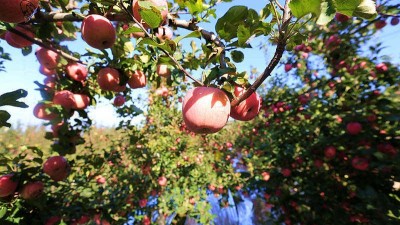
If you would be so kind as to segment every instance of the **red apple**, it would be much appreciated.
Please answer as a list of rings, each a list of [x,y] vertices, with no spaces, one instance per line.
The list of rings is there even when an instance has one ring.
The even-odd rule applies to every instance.
[[[347,124],[346,129],[347,127],[347,132],[352,135],[356,135],[360,133],[362,129],[362,125],[358,122],[351,122]]]
[[[114,102],[114,106],[118,107],[122,106],[125,102],[126,101],[124,96],[120,95],[119,95],[115,97]]]
[[[57,224],[61,221],[61,217],[59,216],[53,216],[49,218],[46,220],[46,221],[45,225],[53,225]]]
[[[22,198],[28,200],[38,198],[43,192],[44,188],[44,184],[40,181],[35,181],[37,182],[33,182],[27,183],[23,186],[21,191],[20,194]]]
[[[337,21],[342,23],[346,22],[351,18],[348,16],[340,13],[336,13],[335,18]]]
[[[159,180],[157,180],[159,185],[162,186],[166,186],[167,184],[167,178],[164,176],[162,176],[157,179]]]
[[[161,13],[162,20],[160,24],[158,25],[161,25],[165,23],[167,19],[168,9],[168,4],[167,0],[149,0],[155,7],[160,9]],[[151,28],[143,21],[139,12],[140,11],[140,7],[138,1],[139,0],[133,0],[132,3],[132,8],[133,14],[136,20],[140,22],[146,28]]]
[[[93,14],[86,17],[82,22],[81,28],[82,38],[87,44],[94,48],[102,50],[104,49],[111,48],[114,44],[116,40],[116,32],[114,27],[110,21],[106,18],[100,15]]]
[[[107,67],[102,69],[98,72],[98,74],[97,81],[101,89],[105,91],[121,92],[125,90],[126,86],[120,86],[119,84],[120,80],[120,76],[119,71],[113,68]]]
[[[77,220],[77,224],[86,224],[90,221],[90,217],[86,215],[83,215]]]
[[[55,85],[56,85],[55,82],[55,78],[50,76],[48,77],[47,77],[43,80],[43,84],[47,87],[44,87],[44,89],[45,91],[50,92],[54,91]]]
[[[283,168],[281,172],[284,177],[288,177],[291,176],[291,170],[287,168],[284,168],[284,170]]]
[[[336,148],[333,146],[327,146],[324,151],[324,154],[327,159],[331,159],[335,158],[336,152]]]
[[[172,30],[168,27],[164,26],[160,26],[162,27],[159,27],[156,33],[156,37],[163,41],[165,40],[169,40],[172,39],[173,34]]]
[[[54,138],[57,138],[59,135],[59,131],[64,124],[64,122],[62,121],[56,124],[52,124],[51,127],[52,133]]]
[[[2,175],[0,178],[0,197],[6,197],[14,193],[15,192],[18,185],[18,182],[14,180],[13,176],[15,175],[11,174],[5,174],[7,175]]]
[[[9,23],[20,23],[28,21],[37,9],[39,5],[39,0],[2,0],[0,10],[0,21],[6,22]]]
[[[353,158],[351,163],[352,163],[353,168],[357,169],[358,170],[364,171],[368,169],[369,165],[368,159],[361,157],[357,156]]]
[[[394,147],[394,146],[389,143],[381,143],[377,145],[377,147],[378,151],[389,155],[393,156],[397,155],[397,151]]]
[[[85,80],[88,74],[88,72],[87,68],[83,65],[79,63],[74,62],[68,64],[65,69],[68,76],[73,80],[78,81],[80,82]]]
[[[376,29],[380,29],[384,28],[387,24],[385,20],[379,20],[374,23]]]
[[[35,117],[40,119],[47,120],[52,120],[56,118],[57,116],[57,114],[50,112],[48,108],[52,107],[50,106],[52,105],[42,103],[38,103],[34,108],[33,113]]]
[[[106,178],[101,175],[97,176],[96,177],[96,183],[98,184],[102,184],[106,183]]]
[[[331,49],[338,47],[338,46],[341,42],[341,40],[338,35],[331,35],[325,42],[326,48]]]
[[[79,110],[87,108],[90,102],[90,97],[84,94],[73,94],[74,104],[72,105],[72,109],[76,109]]]
[[[157,65],[156,73],[160,76],[167,78],[171,76],[171,72],[169,68],[168,69],[168,65],[162,64],[158,64],[160,65]]]
[[[307,104],[310,98],[310,96],[307,92],[307,94],[303,94],[299,96],[298,97],[298,101],[303,105]]]
[[[388,66],[384,63],[380,63],[376,65],[375,68],[376,69],[378,73],[384,73],[388,71]]]
[[[136,70],[136,71],[132,73],[133,72],[128,73],[130,74],[130,79],[128,80],[128,84],[132,89],[145,87],[146,85],[146,77],[142,71],[140,70]]]
[[[46,76],[51,76],[56,74],[56,70],[54,69],[49,69],[45,67],[42,65],[40,65],[39,70],[40,73]]]
[[[95,214],[97,215],[94,215],[93,219],[96,224],[97,225],[110,225],[110,223],[105,219],[100,217],[103,217],[99,214]]]
[[[33,43],[29,41],[23,37],[19,35],[9,31],[7,31],[5,35],[5,39],[10,46],[17,48],[22,48],[30,46],[32,46]],[[35,34],[26,26],[19,25],[15,27],[16,30],[21,32],[25,34],[27,36],[33,38],[35,37]]]
[[[133,32],[132,34],[131,32],[131,37],[136,38],[142,38],[146,36],[145,32]],[[137,24],[133,24],[134,27],[136,27],[140,29],[139,25]]]
[[[394,26],[398,25],[400,20],[398,17],[393,17],[391,20],[391,25]]]
[[[262,174],[262,178],[264,181],[268,181],[270,178],[270,173],[268,172],[264,172],[266,171],[262,172],[261,176]]]
[[[246,121],[252,120],[254,118],[258,115],[261,108],[261,104],[262,100],[258,93],[254,92],[246,99],[236,106],[231,108],[230,116],[235,119],[237,120]],[[236,86],[234,92],[234,96],[238,97],[244,93],[245,91],[242,87]]]
[[[287,65],[286,63],[284,67],[285,71],[285,72],[289,72],[293,67],[293,65],[289,63],[287,63]]]
[[[64,91],[59,91],[54,94],[53,101],[54,104],[63,106],[65,108],[72,109],[75,104],[74,94],[68,90],[62,90]]]
[[[228,96],[221,90],[217,88],[209,87],[197,87],[188,91],[183,101],[182,107],[183,117],[187,129],[195,133],[213,133],[217,132],[223,128],[227,122],[230,112],[230,102]]]
[[[60,156],[52,156],[47,159],[43,166],[43,171],[50,176],[50,178],[54,180],[55,181],[61,181],[65,179],[69,174],[70,169],[69,165],[67,161],[64,157]]]
[[[146,207],[148,200],[146,199],[140,199],[139,202],[139,206],[142,208]]]
[[[40,64],[45,67],[49,69],[55,69],[57,66],[59,58],[59,56],[56,52],[40,47],[36,50],[35,54]]]

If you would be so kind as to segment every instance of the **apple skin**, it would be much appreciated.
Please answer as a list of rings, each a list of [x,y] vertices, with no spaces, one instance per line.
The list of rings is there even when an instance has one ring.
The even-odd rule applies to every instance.
[[[6,22],[9,23],[20,23],[28,21],[30,17],[31,17],[38,7],[39,5],[39,0],[2,0],[1,5],[2,3],[2,7],[0,7],[0,21]]]
[[[379,20],[374,23],[375,28],[379,30],[380,29],[384,28],[387,24],[385,20]]]
[[[126,86],[120,86],[119,83],[120,81],[119,76],[119,71],[113,68],[107,67],[102,69],[98,72],[98,74],[97,81],[101,89],[105,91],[121,92],[125,90]]]
[[[167,178],[164,176],[162,176],[157,179],[159,180],[157,180],[159,185],[163,187],[167,185]]]
[[[251,120],[257,116],[258,115],[261,108],[262,98],[257,94],[259,93],[254,92],[246,99],[240,103],[236,106],[231,108],[230,115],[233,118],[237,120],[243,121],[247,121]],[[236,86],[234,91],[234,95],[237,97],[244,93],[245,91],[242,87]]]
[[[330,159],[336,158],[335,157],[336,153],[336,148],[333,146],[327,146],[324,151],[325,158]]]
[[[87,108],[90,102],[90,97],[84,94],[73,94],[74,104],[72,107],[72,109],[82,110],[83,109]]]
[[[44,173],[48,174],[52,180],[56,181],[61,181],[68,177],[70,169],[70,167],[67,161],[64,157],[60,156],[51,156],[53,157],[49,157],[43,165],[43,169]]]
[[[351,163],[353,167],[354,168],[358,170],[365,171],[368,169],[369,165],[368,159],[361,157],[357,156],[352,159]]]
[[[146,77],[144,73],[140,70],[136,70],[135,72],[130,72],[130,79],[128,80],[128,84],[132,89],[141,88],[146,86]]]
[[[348,133],[352,135],[356,135],[360,133],[362,129],[362,125],[358,122],[351,122],[347,124],[346,128]]]
[[[204,134],[217,132],[223,128],[226,124],[230,114],[230,101],[227,95],[221,90],[217,88],[209,87],[197,87],[188,91],[183,101],[182,107],[183,117],[187,129],[195,133],[204,133]]]
[[[35,54],[40,64],[45,67],[51,70],[51,69],[55,69],[57,66],[59,58],[59,56],[56,52],[40,47],[36,50]]]
[[[50,77],[48,76],[52,76],[56,74],[56,70],[54,69],[49,69],[41,65],[40,64],[39,71],[41,74]]]
[[[27,183],[23,186],[21,191],[20,194],[23,199],[28,200],[38,198],[43,193],[44,189],[44,184],[40,181],[35,181],[37,182],[33,182]]]
[[[81,27],[82,39],[89,45],[94,48],[102,50],[109,48],[113,46],[116,40],[116,32],[114,27],[110,21],[106,18],[100,15],[93,14],[86,17],[83,21]]]
[[[158,28],[156,33],[156,37],[162,41],[168,40],[172,39],[173,34],[172,30],[168,27],[164,26],[162,26]]]
[[[65,69],[68,76],[73,80],[81,82],[87,79],[88,72],[87,68],[83,65],[79,63],[73,62],[75,63],[69,63],[66,67]]]
[[[50,112],[46,112],[46,109],[50,107],[51,107],[51,105],[42,103],[38,103],[34,108],[33,113],[36,118],[46,120],[52,120],[56,118],[57,118],[57,114]]]
[[[350,18],[349,16],[339,13],[336,13],[335,17],[336,21],[343,23],[348,21]]]
[[[62,90],[64,91],[59,91],[54,94],[53,101],[54,104],[63,106],[65,108],[71,109],[75,105],[75,101],[74,94],[68,90]]]
[[[289,72],[293,67],[292,64],[288,63],[286,64],[285,64],[284,68],[285,72]]]
[[[160,24],[161,25],[166,23],[168,12],[168,5],[167,0],[149,0],[152,4],[159,8],[160,7],[162,7],[161,14],[162,20]],[[133,0],[132,3],[132,11],[135,18],[135,19],[141,23],[142,23],[143,27],[147,29],[150,28],[147,24],[143,21],[139,12],[140,6],[139,8],[138,0]]]
[[[30,46],[32,46],[33,43],[18,35],[9,31],[7,31],[5,35],[5,39],[10,46],[17,48],[22,48]],[[35,37],[35,34],[27,27],[20,25],[19,25],[15,27],[15,29],[23,33],[27,36],[33,38]]]
[[[162,64],[158,64],[160,65],[157,65],[156,73],[160,76],[167,78],[171,76],[171,72],[169,68],[168,69],[168,65]]]
[[[0,198],[2,197],[6,197],[12,194],[16,191],[18,184],[18,182],[13,180],[13,174],[5,174],[7,175],[2,175],[0,178]]]
[[[125,104],[125,100],[126,101],[124,96],[120,95],[119,95],[115,97],[114,102],[114,106],[119,107]]]

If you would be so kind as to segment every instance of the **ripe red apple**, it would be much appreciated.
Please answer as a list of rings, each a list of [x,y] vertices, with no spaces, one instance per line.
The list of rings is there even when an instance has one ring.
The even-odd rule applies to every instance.
[[[30,46],[32,46],[33,43],[31,42],[19,35],[9,31],[7,31],[5,35],[5,39],[10,46],[17,48],[22,48]],[[27,36],[33,38],[35,37],[35,34],[26,26],[19,25],[15,27],[15,29],[23,33]]]
[[[376,29],[380,29],[384,28],[387,24],[385,20],[379,20],[375,22],[374,25]]]
[[[391,20],[391,25],[394,26],[398,25],[400,21],[400,19],[397,17],[393,17]]]
[[[114,106],[118,107],[122,106],[125,102],[126,101],[124,96],[120,95],[119,95],[115,97],[114,102]]]
[[[347,127],[347,132],[352,135],[356,135],[360,133],[362,129],[362,125],[358,122],[351,122],[347,124],[346,129]]]
[[[357,169],[358,170],[364,171],[368,169],[369,165],[368,159],[361,157],[357,156],[353,158],[351,163],[352,163],[353,168]]]
[[[53,225],[57,224],[61,221],[61,217],[59,216],[53,216],[49,218],[46,220],[46,221],[45,225]]]
[[[94,215],[93,219],[96,224],[97,225],[110,225],[110,224],[106,219],[102,218],[100,217],[102,217],[101,214],[98,214]]]
[[[168,4],[167,0],[148,0],[157,8],[161,8],[161,14],[162,20],[160,24],[158,25],[161,25],[165,23],[167,19],[168,9]],[[146,28],[151,28],[143,21],[139,12],[140,11],[140,7],[138,1],[139,0],[133,0],[132,3],[132,8],[133,14],[136,20],[137,20]]]
[[[168,65],[164,64],[160,64],[158,65],[157,66],[156,73],[160,76],[167,78],[171,76],[171,72],[169,68],[168,69]]]
[[[52,133],[54,138],[57,138],[59,135],[59,131],[64,124],[64,122],[62,121],[56,124],[52,124],[51,127]]]
[[[74,105],[73,103],[72,108],[72,109],[76,109],[79,110],[87,108],[90,102],[90,97],[84,94],[73,94]]]
[[[188,91],[183,101],[182,107],[183,117],[187,129],[195,133],[213,133],[217,132],[223,128],[227,122],[230,112],[230,102],[228,96],[221,90],[217,88],[209,87],[197,87]]]
[[[49,69],[55,69],[57,66],[59,58],[59,56],[56,52],[40,47],[36,50],[35,54],[40,64],[45,67]]]
[[[129,81],[128,79],[128,84],[132,89],[145,87],[146,85],[146,77],[144,73],[140,70],[136,70],[136,71],[132,73],[132,72],[129,73],[130,77]]]
[[[158,178],[158,184],[161,186],[166,186],[167,184],[167,178],[164,176],[162,176]]]
[[[146,207],[148,200],[146,199],[140,199],[139,202],[139,206],[142,208]]]
[[[59,91],[55,93],[53,99],[53,103],[56,104],[63,106],[65,108],[72,109],[75,104],[74,94],[68,90],[62,90],[64,91]]]
[[[338,35],[331,35],[325,42],[325,44],[328,49],[332,49],[338,47],[338,46],[341,42],[341,40]]]
[[[107,91],[121,92],[125,90],[126,86],[121,86],[119,85],[120,79],[119,75],[120,77],[119,71],[113,68],[108,67],[101,69],[98,73],[97,82],[102,90]]]
[[[20,23],[28,21],[33,14],[35,12],[39,5],[39,0],[2,0],[0,10],[0,21],[6,22],[9,23]]]
[[[18,185],[18,182],[14,180],[13,176],[15,176],[12,174],[5,174],[7,175],[2,175],[0,178],[0,197],[6,197],[14,193]]]
[[[388,66],[384,63],[380,63],[376,65],[375,68],[376,69],[378,73],[384,73],[388,71]]]
[[[97,176],[96,177],[96,183],[98,184],[102,184],[106,183],[106,178],[101,175]]]
[[[286,63],[284,67],[285,71],[285,72],[289,72],[293,67],[293,65],[289,63],[287,63],[287,65]]]
[[[377,147],[378,151],[392,156],[398,155],[397,154],[398,151],[397,151],[394,146],[389,143],[381,143],[377,145]]]
[[[46,76],[51,76],[56,74],[56,70],[54,69],[49,69],[41,65],[40,64],[39,71],[40,73]]]
[[[252,94],[246,99],[236,106],[231,108],[230,116],[236,120],[247,121],[251,120],[256,117],[259,113],[261,106],[262,98],[258,95],[259,94],[255,92]],[[236,85],[234,92],[234,96],[238,97],[246,91],[241,87],[237,86]]]
[[[262,172],[261,176],[262,174],[262,178],[264,181],[268,181],[270,178],[270,173],[268,172],[264,172],[266,171]]]
[[[337,21],[342,23],[346,22],[351,18],[348,16],[340,13],[336,13],[335,18]]]
[[[89,45],[94,48],[100,49],[101,50],[109,48],[113,46],[116,40],[116,32],[114,27],[110,21],[106,18],[100,15],[93,14],[86,17],[82,22],[81,29],[82,35],[82,39]]]
[[[40,119],[47,120],[52,120],[56,118],[57,116],[58,115],[54,113],[49,111],[48,108],[52,107],[50,106],[52,105],[42,103],[38,103],[34,108],[33,113],[35,117]]]
[[[172,30],[168,27],[164,26],[160,26],[162,27],[159,27],[156,33],[156,37],[163,41],[165,40],[169,40],[172,39],[173,34]]]
[[[74,62],[68,64],[65,69],[68,76],[72,79],[80,82],[85,80],[88,74],[88,72],[87,68],[83,65],[79,63]]]
[[[287,168],[285,168],[281,170],[281,172],[284,177],[287,177],[291,176],[291,170]]]
[[[22,198],[28,200],[37,198],[43,193],[44,189],[44,184],[40,181],[35,181],[37,182],[33,182],[27,183],[23,186],[21,191],[20,194]]]
[[[47,159],[43,166],[43,171],[50,176],[50,178],[54,180],[55,181],[61,181],[65,179],[69,175],[70,167],[67,161],[64,157],[60,156],[52,156]]]
[[[307,92],[307,94],[303,94],[299,96],[298,97],[298,101],[303,105],[307,104],[310,98],[310,96]]]
[[[324,154],[327,159],[331,159],[335,158],[336,152],[336,148],[333,146],[327,146],[324,151]]]
[[[44,89],[45,91],[50,92],[54,91],[55,85],[56,85],[55,82],[55,78],[50,76],[48,77],[47,77],[43,80],[43,84],[47,87],[44,87]]]

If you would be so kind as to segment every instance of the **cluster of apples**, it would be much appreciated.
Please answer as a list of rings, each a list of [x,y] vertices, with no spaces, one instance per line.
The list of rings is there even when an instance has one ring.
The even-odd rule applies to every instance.
[[[67,161],[64,157],[60,156],[53,156],[49,157],[43,165],[43,172],[50,176],[51,179],[57,182],[65,179],[69,174],[69,165]],[[44,186],[43,182],[39,181],[29,181],[22,185],[18,192],[22,199],[28,200],[35,199],[41,196],[44,190]],[[13,195],[17,190],[20,183],[17,176],[11,173],[12,174],[8,174],[0,176],[0,198],[7,197]]]

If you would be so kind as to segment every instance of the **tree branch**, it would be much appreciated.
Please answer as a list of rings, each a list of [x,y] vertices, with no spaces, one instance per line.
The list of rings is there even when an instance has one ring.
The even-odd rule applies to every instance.
[[[236,106],[241,102],[246,99],[257,90],[266,79],[270,76],[272,71],[277,65],[282,57],[283,53],[284,53],[287,42],[287,37],[286,32],[291,19],[290,11],[289,6],[290,0],[286,0],[282,20],[282,25],[280,31],[279,29],[279,34],[277,46],[273,57],[268,65],[264,71],[248,89],[242,95],[235,99],[231,103],[232,108]]]

